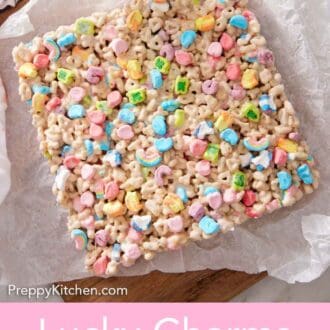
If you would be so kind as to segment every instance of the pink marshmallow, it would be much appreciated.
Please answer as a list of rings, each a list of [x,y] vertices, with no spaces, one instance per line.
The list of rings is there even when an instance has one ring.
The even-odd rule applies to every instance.
[[[87,81],[91,83],[92,84],[97,84],[102,80],[104,75],[104,70],[100,67],[93,66],[89,67],[87,71],[86,76]]]
[[[108,263],[108,261],[109,261],[107,256],[103,256],[99,258],[98,258],[93,265],[93,270],[95,274],[95,275],[100,276],[105,274]]]
[[[176,51],[175,52],[175,58],[178,64],[185,66],[186,66],[190,65],[193,61],[193,55],[188,52],[182,50],[178,50]]]
[[[208,95],[213,95],[217,93],[218,89],[218,82],[214,80],[205,80],[202,85],[202,89],[203,93],[207,94]]]
[[[73,155],[69,155],[65,157],[63,162],[65,166],[69,169],[73,169],[74,168],[79,164],[80,160],[80,159]]]
[[[155,182],[156,182],[158,186],[162,186],[165,184],[164,179],[165,176],[168,176],[172,174],[172,172],[171,168],[166,165],[160,165],[155,171],[154,178],[155,176]]]
[[[141,256],[141,252],[139,246],[136,244],[130,244],[126,247],[125,254],[129,259],[135,260],[137,259]]]
[[[124,40],[119,38],[114,38],[110,44],[110,46],[116,55],[117,56],[122,55],[120,54],[126,53],[129,47],[127,42]]]
[[[107,103],[110,108],[113,108],[121,104],[122,100],[122,96],[119,91],[112,91],[112,92],[108,94],[107,99]]]
[[[247,207],[245,210],[245,214],[250,218],[255,219],[260,218],[262,215],[262,213],[258,212],[252,207]]]
[[[102,179],[98,179],[92,186],[92,191],[96,192],[96,194],[103,194],[104,192],[104,181]]]
[[[176,239],[171,239],[171,238],[170,236],[167,240],[167,248],[170,250],[177,250],[181,248],[180,243],[179,245]]]
[[[81,169],[81,175],[83,180],[88,180],[92,179],[96,172],[95,168],[92,165],[88,164],[84,164]]]
[[[171,232],[176,233],[181,232],[183,229],[183,220],[181,216],[177,216],[170,218],[167,220],[167,224]]]
[[[86,91],[81,87],[72,87],[69,92],[69,96],[70,100],[71,100],[78,103],[79,102],[83,99],[86,94]]]
[[[232,63],[227,66],[226,75],[228,79],[234,81],[239,80],[241,76],[241,72],[240,65],[237,63]]]
[[[268,213],[272,213],[273,212],[281,207],[279,200],[275,199],[273,199],[273,200],[269,202],[266,206],[266,208],[268,212]]]
[[[119,138],[125,140],[129,140],[133,138],[134,134],[133,128],[129,125],[121,125],[117,130],[117,134]]]
[[[219,208],[222,204],[222,197],[220,193],[221,192],[215,192],[207,195],[207,200],[210,207],[215,210]]]
[[[91,207],[93,206],[95,202],[95,198],[93,193],[89,191],[85,191],[80,197],[80,200],[81,204],[87,207]]]
[[[113,25],[109,24],[105,26],[102,31],[103,38],[108,41],[111,41],[117,37],[118,33],[116,29]]]
[[[191,153],[194,157],[199,157],[203,155],[207,147],[207,142],[202,140],[196,139],[189,143],[189,149]]]
[[[33,63],[37,69],[40,69],[47,68],[50,61],[48,55],[44,54],[36,54],[33,59]]]
[[[97,125],[93,123],[92,122],[89,129],[89,133],[92,138],[96,140],[100,140],[104,135],[104,131],[102,126]]]
[[[225,203],[232,203],[237,202],[237,195],[235,191],[232,189],[230,188],[225,190],[223,195],[223,199]]]
[[[235,42],[232,37],[228,34],[227,33],[223,33],[220,39],[220,42],[224,50],[227,51],[231,50],[234,46]]]
[[[212,56],[217,58],[221,56],[223,50],[220,42],[212,42],[209,46],[207,51],[208,55]]]
[[[81,212],[85,209],[85,206],[81,204],[80,199],[80,197],[78,196],[76,196],[73,201],[73,208],[76,212],[80,213]]]
[[[142,238],[142,234],[138,232],[133,228],[131,227],[128,232],[127,237],[127,239],[135,243],[139,243],[140,242]]]
[[[246,190],[245,192],[242,200],[244,205],[248,207],[248,206],[252,206],[256,201],[256,194],[251,190]]]
[[[290,137],[288,138],[295,141],[299,141],[300,140],[300,136],[298,132],[291,132],[288,137]]]
[[[190,206],[189,209],[188,214],[196,220],[200,220],[205,214],[205,210],[203,205],[201,203],[197,202],[196,202]]]
[[[276,147],[274,150],[273,155],[273,159],[275,164],[279,166],[284,166],[286,164],[287,160],[288,157],[287,152],[280,148]]]
[[[236,100],[240,100],[244,99],[245,95],[246,97],[246,92],[244,88],[243,90],[243,87],[239,85],[234,85],[232,90],[231,92],[231,96]]]
[[[160,50],[160,56],[165,57],[168,61],[172,61],[174,59],[175,53],[173,46],[170,44],[164,44]]]
[[[248,21],[253,20],[251,19],[255,19],[255,17],[254,13],[248,10],[244,10],[243,15]]]
[[[110,200],[114,200],[118,195],[120,191],[119,188],[118,184],[115,182],[110,182],[106,184],[105,189],[105,198]]]
[[[220,57],[218,58],[210,56],[209,56],[207,60],[208,60],[208,63],[211,68],[214,69],[216,68],[216,66],[220,60],[221,59]]]
[[[81,223],[82,227],[88,230],[88,229],[92,229],[91,230],[95,228],[95,221],[93,217],[94,216],[90,216],[88,217],[84,220]]]
[[[203,160],[197,163],[195,168],[198,174],[202,175],[203,176],[208,176],[211,172],[211,166],[209,161]]]
[[[56,96],[52,98],[47,102],[46,106],[46,110],[48,111],[51,111],[55,109],[59,106],[61,105],[62,101],[59,97]]]
[[[98,111],[92,111],[87,114],[87,116],[90,122],[100,125],[104,123],[106,119],[106,115],[101,111],[97,110]]]
[[[107,231],[105,230],[98,230],[95,235],[95,243],[96,245],[101,247],[105,247],[110,239],[110,237]]]

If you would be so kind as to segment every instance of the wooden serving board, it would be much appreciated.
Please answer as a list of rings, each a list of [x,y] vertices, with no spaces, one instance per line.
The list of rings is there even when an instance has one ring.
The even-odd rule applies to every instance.
[[[79,288],[96,288],[99,294],[84,296],[73,296],[63,295],[64,302],[225,302],[230,300],[238,294],[267,276],[266,273],[251,275],[241,272],[226,270],[217,271],[209,270],[203,271],[189,272],[177,274],[173,274],[163,273],[156,271],[144,276],[124,277],[118,277],[106,279],[102,279],[94,277],[73,281],[60,283],[72,288],[76,286]],[[120,288],[127,288],[127,295],[110,295],[106,296],[101,294],[102,288],[111,288],[110,292]]]
[[[104,279],[94,277],[73,281],[60,283],[68,287],[89,288],[96,288],[100,293],[103,288],[111,288],[111,291],[121,288],[127,288],[127,295],[108,296],[99,294],[84,296],[75,296],[63,295],[64,302],[223,302],[228,301],[244,290],[248,288],[260,280],[267,276],[266,273],[251,275],[241,272],[226,270],[217,271],[209,270],[203,270],[205,271],[189,272],[178,274],[169,274],[158,272],[153,272],[145,276],[141,276]],[[8,7],[0,12],[0,25],[12,14],[25,4],[30,0],[21,0],[15,8]]]

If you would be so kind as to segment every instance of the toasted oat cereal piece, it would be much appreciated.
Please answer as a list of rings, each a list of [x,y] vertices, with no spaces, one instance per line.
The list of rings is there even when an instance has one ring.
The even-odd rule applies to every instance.
[[[69,211],[68,226],[77,248],[86,250],[86,267],[98,275],[115,275],[119,265],[132,266],[141,256],[150,261],[157,252],[182,248],[190,240],[208,239],[219,233],[224,233],[247,220],[259,218],[282,207],[290,206],[318,187],[319,175],[307,145],[299,133],[299,123],[294,110],[285,93],[283,84],[274,64],[274,55],[267,47],[265,38],[260,34],[260,26],[254,14],[246,8],[247,1],[135,0],[123,9],[77,19],[72,26],[63,26],[12,50],[19,78],[19,94],[30,106],[34,125],[37,129],[41,150],[55,176],[53,191],[59,203]]]

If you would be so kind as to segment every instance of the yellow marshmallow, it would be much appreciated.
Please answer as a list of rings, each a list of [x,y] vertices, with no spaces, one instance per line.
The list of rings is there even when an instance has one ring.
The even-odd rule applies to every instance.
[[[142,70],[141,63],[136,60],[129,60],[127,63],[127,68],[128,74],[131,79],[138,80],[144,77]]]
[[[37,93],[33,95],[32,100],[32,108],[35,113],[40,113],[44,110],[46,101],[48,100],[48,97],[46,95],[39,93]]]
[[[195,22],[196,28],[198,30],[203,32],[207,32],[212,30],[214,28],[215,24],[215,19],[213,15],[210,14],[205,16],[197,18]]]
[[[19,69],[18,73],[19,77],[24,78],[35,78],[38,74],[37,68],[36,68],[34,64],[30,63],[24,63]]]
[[[217,120],[216,121],[214,127],[220,131],[222,131],[231,126],[233,122],[233,119],[229,111],[221,111],[221,113]]]
[[[135,11],[131,12],[127,18],[126,23],[127,27],[131,30],[135,32],[137,32],[143,20],[143,18],[141,12],[138,10],[133,10]]]
[[[137,192],[127,192],[125,198],[125,204],[128,209],[129,210],[133,212],[137,212],[142,209],[142,205],[140,204],[140,200]]]
[[[297,152],[298,148],[298,144],[294,141],[288,139],[280,138],[278,141],[277,146],[282,149],[289,153],[293,153]]]
[[[103,208],[103,212],[108,215],[112,217],[116,217],[124,215],[126,210],[125,206],[118,200],[114,200],[116,201],[107,202],[109,203],[104,204]]]
[[[184,205],[181,199],[176,194],[170,193],[165,198],[163,202],[163,205],[171,210],[172,212],[177,213],[184,209]]]
[[[248,89],[252,89],[259,85],[259,81],[258,74],[256,70],[252,69],[247,69],[243,74],[241,83],[242,83],[243,88]]]

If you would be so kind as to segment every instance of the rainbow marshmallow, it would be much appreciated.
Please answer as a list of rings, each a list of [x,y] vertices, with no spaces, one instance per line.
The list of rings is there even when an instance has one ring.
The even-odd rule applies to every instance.
[[[143,166],[148,167],[154,167],[160,164],[162,160],[162,157],[155,151],[150,151],[150,148],[147,152],[142,149],[140,149],[136,151],[136,158],[139,163]]]
[[[249,137],[248,137],[243,140],[243,142],[244,146],[250,151],[254,151],[259,152],[265,150],[269,147],[270,142],[268,137],[265,137],[261,138],[258,142],[256,139]]]
[[[61,51],[59,46],[58,45],[54,40],[50,38],[46,38],[43,43],[45,47],[49,52],[49,56],[48,54],[49,60],[54,62],[58,61],[61,55]]]
[[[82,250],[86,248],[88,243],[88,239],[87,235],[84,230],[78,229],[74,229],[71,233],[71,238],[75,241],[75,245],[77,250]]]

